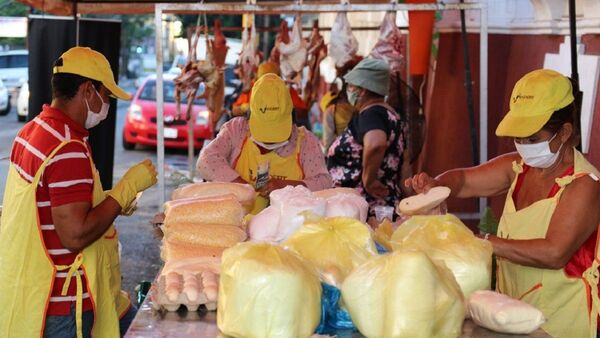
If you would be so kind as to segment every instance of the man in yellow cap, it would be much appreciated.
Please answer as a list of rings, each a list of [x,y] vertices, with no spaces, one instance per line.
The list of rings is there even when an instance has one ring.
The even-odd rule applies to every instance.
[[[210,181],[249,183],[256,187],[262,198],[258,199],[254,212],[258,212],[267,205],[267,198],[271,191],[290,185],[304,185],[314,191],[331,187],[332,183],[325,164],[318,138],[302,127],[296,127],[292,121],[292,101],[287,87],[283,80],[274,74],[269,73],[259,78],[253,87],[249,117],[240,117],[232,119],[223,126],[216,138],[203,149],[197,163],[197,168],[201,177]]]
[[[121,279],[118,250],[118,236],[112,221],[135,200],[135,195],[156,183],[156,171],[149,159],[130,168],[112,190],[105,194],[94,165],[88,140],[89,130],[107,117],[110,97],[128,100],[132,97],[116,85],[109,63],[103,55],[89,48],[75,47],[66,52],[55,62],[52,79],[52,103],[44,106],[40,115],[24,126],[17,136],[13,145],[3,205],[0,236],[0,303],[5,308],[0,313],[0,337],[117,337],[123,335],[135,314],[127,295],[120,290]]]
[[[475,168],[454,169],[432,178],[423,172],[404,182],[418,192],[426,191],[435,185],[449,186],[453,196],[464,198],[506,194],[506,201],[497,234],[487,234],[483,237],[491,242],[498,260],[497,291],[531,304],[542,311],[546,319],[543,329],[553,337],[596,337],[598,314],[598,277],[599,256],[598,227],[600,223],[600,185],[597,180],[600,174],[575,147],[579,143],[575,119],[576,108],[570,79],[554,71],[542,69],[530,72],[518,81],[513,90],[510,101],[510,109],[496,130],[497,136],[512,137],[517,151],[499,156]]]

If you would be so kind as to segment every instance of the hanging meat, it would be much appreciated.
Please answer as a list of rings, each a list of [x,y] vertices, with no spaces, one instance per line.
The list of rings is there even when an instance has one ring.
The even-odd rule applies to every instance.
[[[388,12],[384,17],[380,31],[380,35],[370,55],[371,57],[384,60],[390,65],[390,90],[388,95],[387,102],[408,122],[407,147],[408,156],[413,163],[418,157],[420,153],[424,142],[425,126],[424,116],[419,98],[415,91],[411,88],[402,80],[406,78],[406,55],[405,40],[403,35],[396,25],[396,12]]]
[[[340,68],[345,66],[346,64],[354,59],[358,50],[358,42],[352,33],[350,24],[348,20],[346,12],[339,12],[337,15],[331,30],[331,37],[329,45],[329,54],[335,61],[336,67]]]
[[[396,12],[386,12],[382,23],[378,40],[370,54],[370,56],[377,59],[381,59],[387,62],[390,67],[391,73],[390,91],[387,102],[395,108],[399,108],[398,85],[397,79],[405,79],[405,46],[402,34],[396,25]]]
[[[280,24],[280,29],[275,39],[275,43],[273,48],[271,51],[269,59],[270,62],[273,62],[279,65],[280,63],[280,57],[279,46],[281,43],[288,44],[290,40],[289,35],[289,29],[286,20],[282,20]]]
[[[210,113],[209,116],[209,124],[214,131],[217,123],[223,114],[224,104],[225,89],[223,68],[225,64],[226,56],[229,48],[226,44],[226,40],[221,30],[221,23],[219,19],[216,19],[214,23],[214,39],[207,39],[207,53],[206,57],[207,61],[211,62],[217,70],[217,79],[214,87],[207,91],[207,107]]]
[[[299,76],[306,64],[307,54],[306,42],[302,36],[302,29],[301,16],[297,14],[294,24],[289,43],[280,43],[278,48],[281,55],[280,58],[280,63],[281,73],[284,78],[291,81],[300,82]]]
[[[315,95],[317,94],[320,81],[320,70],[319,66],[321,62],[327,55],[327,48],[325,44],[323,36],[320,33],[317,19],[313,23],[312,32],[308,39],[308,52],[307,63],[309,71],[308,75],[308,79],[305,85],[303,95],[304,93],[304,101],[309,108],[316,98]]]
[[[174,79],[175,87],[175,95],[177,118],[184,120],[190,120],[193,102],[197,98],[197,92],[201,83],[204,82],[206,87],[203,98],[216,88],[218,77],[218,70],[211,59],[196,61],[196,49],[200,34],[200,26],[197,26],[193,39],[187,39],[191,40],[187,63],[183,68],[180,74]],[[181,96],[182,92],[186,97],[187,109],[184,116],[182,116],[181,108]]]
[[[243,86],[241,90],[245,92],[250,90],[254,78],[260,61],[260,56],[258,52],[258,37],[257,35],[253,15],[252,17],[250,27],[244,28],[242,35],[242,51],[240,54],[240,61]]]

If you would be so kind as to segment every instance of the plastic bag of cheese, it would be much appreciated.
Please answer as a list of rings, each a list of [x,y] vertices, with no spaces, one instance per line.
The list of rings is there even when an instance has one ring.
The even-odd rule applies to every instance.
[[[489,289],[491,285],[491,265],[493,249],[489,242],[476,238],[470,230],[455,216],[451,214],[433,216],[413,216],[399,226],[392,236],[391,243],[394,250],[403,249],[413,249],[422,250],[434,261],[442,262],[452,271],[466,299],[475,291]]]
[[[316,271],[299,256],[279,246],[262,243],[245,242],[228,249],[223,253],[222,260],[217,318],[218,327],[224,335],[234,337],[288,338],[311,337],[320,321],[321,301],[321,286]]]
[[[332,217],[306,223],[281,245],[297,253],[308,262],[317,268],[322,277],[324,282],[334,286],[339,287],[347,275],[355,268],[378,254],[369,229],[365,224],[355,219],[347,217]]]
[[[515,334],[528,334],[538,329],[545,321],[543,314],[541,311],[531,305],[496,292],[490,291],[475,291],[468,300],[468,310],[473,321],[480,326],[484,327],[497,332]]]
[[[463,296],[451,272],[443,266],[435,263],[422,251],[402,250],[390,254],[373,258],[356,269],[347,277],[342,286],[342,297],[355,325],[362,334],[369,338],[446,338],[459,337],[465,313]]]

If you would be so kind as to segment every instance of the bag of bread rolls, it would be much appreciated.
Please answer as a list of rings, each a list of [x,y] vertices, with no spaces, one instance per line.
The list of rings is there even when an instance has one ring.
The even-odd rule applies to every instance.
[[[227,249],[226,247],[222,247],[203,245],[194,244],[171,239],[164,239],[161,248],[161,258],[166,262],[173,260],[177,260],[190,258],[207,257],[220,257],[225,249]]]
[[[278,246],[264,243],[245,242],[226,250],[223,255],[220,279],[217,318],[218,327],[226,337],[295,338],[311,337],[320,321],[321,309],[321,286],[316,271],[299,256]]]
[[[232,225],[206,224],[197,224],[186,222],[179,222],[175,223],[169,223],[163,227],[164,236],[168,239],[172,239],[179,242],[184,242],[194,244],[221,247],[230,247],[242,241],[246,240],[247,236],[246,232],[238,226]]]
[[[173,191],[172,196],[172,200],[176,200],[190,198],[211,198],[218,197],[229,194],[233,194],[236,198],[244,207],[249,208],[253,206],[256,194],[254,189],[251,185],[229,182],[203,182],[199,183],[194,183],[180,187]]]
[[[195,198],[170,201],[165,203],[165,218],[164,223],[168,226],[169,223],[196,223],[215,224],[238,225],[242,225],[242,220],[246,212],[238,200],[233,194],[230,194],[219,197],[211,198]]]

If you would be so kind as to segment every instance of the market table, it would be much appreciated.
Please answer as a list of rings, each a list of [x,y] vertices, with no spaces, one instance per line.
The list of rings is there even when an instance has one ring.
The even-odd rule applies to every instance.
[[[188,312],[183,306],[178,312],[157,311],[153,310],[151,304],[150,295],[148,295],[140,307],[138,312],[125,337],[128,338],[185,338],[189,337],[200,338],[208,338],[225,337],[219,333],[216,322],[216,312],[204,312],[201,310],[193,312]],[[463,332],[460,338],[519,338],[523,337],[540,338],[552,338],[541,329],[529,335],[511,335],[498,333],[479,327],[470,320],[466,320],[463,326]],[[348,330],[341,330],[334,333],[339,338],[356,338],[363,337],[359,332]]]

